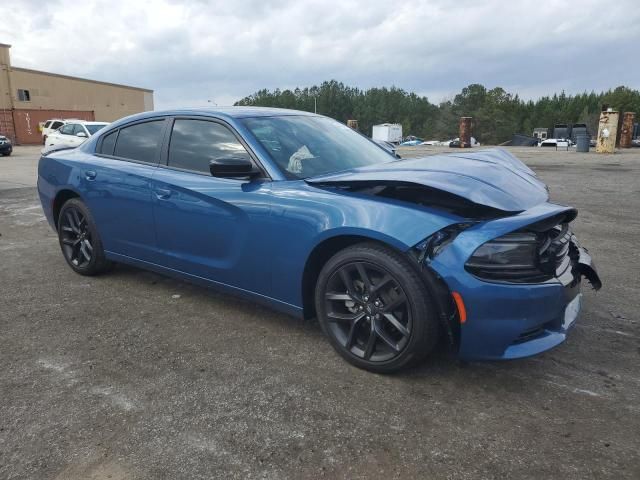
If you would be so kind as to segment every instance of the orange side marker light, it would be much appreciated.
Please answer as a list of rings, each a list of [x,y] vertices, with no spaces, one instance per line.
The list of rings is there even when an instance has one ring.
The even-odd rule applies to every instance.
[[[458,292],[452,292],[452,296],[455,302],[458,311],[460,324],[464,324],[466,322],[467,318],[467,314],[465,306],[463,300],[461,296]]]

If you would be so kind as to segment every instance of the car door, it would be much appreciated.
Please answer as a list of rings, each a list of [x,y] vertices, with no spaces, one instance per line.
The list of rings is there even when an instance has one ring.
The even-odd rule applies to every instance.
[[[220,121],[202,118],[175,118],[170,128],[170,138],[163,155],[163,163],[154,175],[152,185],[157,243],[162,252],[164,266],[213,281],[264,294],[269,294],[271,264],[268,249],[263,240],[269,215],[271,186],[269,179],[264,177],[251,180],[244,178],[216,178],[209,173],[209,163],[212,159],[241,155],[250,157],[257,167],[259,162],[248,151],[245,143],[229,126]]]
[[[48,136],[46,141],[47,145],[54,146],[71,146],[70,139],[73,134],[74,124],[66,124],[61,127],[57,130],[53,132]]]
[[[95,159],[84,171],[84,184],[87,194],[85,199],[96,220],[96,224],[103,242],[105,250],[111,253],[155,264],[158,259],[155,237],[150,183],[152,177],[157,168],[166,126],[166,119],[161,117],[139,121],[105,133],[98,139]]]

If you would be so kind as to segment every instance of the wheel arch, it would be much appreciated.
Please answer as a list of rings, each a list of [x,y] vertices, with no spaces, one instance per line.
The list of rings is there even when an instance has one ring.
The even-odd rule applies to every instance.
[[[315,315],[315,310],[314,293],[317,280],[323,265],[334,255],[341,250],[359,243],[371,242],[380,244],[390,248],[394,248],[392,245],[373,238],[362,235],[352,234],[342,234],[327,238],[317,244],[310,253],[308,257],[303,271],[302,284],[303,315],[304,319],[312,319]]]
[[[73,198],[81,198],[80,193],[68,188],[64,188],[57,192],[52,203],[52,213],[55,226],[57,230],[59,216],[62,206],[69,200]]]
[[[423,282],[424,287],[428,290],[434,301],[439,321],[446,335],[447,344],[454,349],[459,345],[459,325],[457,321],[457,312],[453,304],[449,288],[444,280],[435,271],[419,262],[411,252],[405,252],[390,243],[374,238],[362,235],[342,234],[325,239],[316,245],[309,255],[305,264],[302,281],[303,319],[310,319],[316,316],[315,310],[314,293],[319,274],[324,264],[334,255],[345,248],[361,243],[376,243],[380,245],[406,255],[411,265],[415,268]]]

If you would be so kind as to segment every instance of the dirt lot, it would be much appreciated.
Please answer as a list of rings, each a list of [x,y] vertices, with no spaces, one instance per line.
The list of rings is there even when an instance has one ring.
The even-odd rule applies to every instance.
[[[44,221],[34,187],[37,150],[16,148],[16,156],[0,162],[0,479],[43,479],[380,478],[493,478],[640,479],[640,326],[637,315],[640,287],[640,149],[610,156],[525,148],[513,150],[548,182],[554,201],[573,204],[581,211],[573,229],[595,258],[605,285],[601,292],[586,291],[583,315],[566,344],[537,358],[512,362],[462,364],[441,352],[422,367],[394,377],[375,375],[350,367],[333,352],[315,323],[304,323],[244,301],[124,266],[99,279],[77,276],[65,264],[52,231]]]

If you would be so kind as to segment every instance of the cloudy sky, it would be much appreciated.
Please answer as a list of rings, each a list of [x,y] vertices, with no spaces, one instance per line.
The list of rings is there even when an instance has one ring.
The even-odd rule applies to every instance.
[[[103,0],[75,2],[52,0],[1,0],[0,5],[0,43],[12,44],[12,65],[155,89],[156,108],[206,105],[208,100],[225,106],[261,88],[308,86],[333,78],[361,88],[393,85],[428,96],[433,102],[449,98],[469,83],[481,83],[488,87],[499,86],[530,99],[556,91],[576,92],[605,89],[623,84],[640,89],[640,8],[637,0],[599,1],[445,0],[226,0],[157,1]]]

